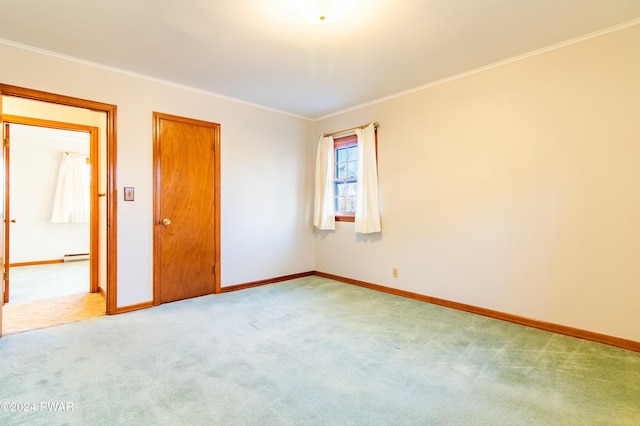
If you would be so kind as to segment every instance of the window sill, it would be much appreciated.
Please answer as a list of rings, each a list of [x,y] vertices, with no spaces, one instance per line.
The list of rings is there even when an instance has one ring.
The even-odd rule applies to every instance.
[[[335,217],[335,221],[338,222],[354,222],[355,220],[355,215],[336,215]]]

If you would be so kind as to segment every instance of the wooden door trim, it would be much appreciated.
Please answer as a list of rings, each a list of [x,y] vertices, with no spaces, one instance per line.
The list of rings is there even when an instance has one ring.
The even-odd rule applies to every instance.
[[[220,242],[220,149],[220,125],[216,123],[162,113],[153,111],[153,198],[154,202],[153,225],[153,305],[161,304],[160,273],[160,265],[157,259],[160,246],[160,230],[159,225],[161,224],[160,185],[160,123],[162,119],[211,128],[214,133],[214,213],[214,230],[215,258],[214,293],[220,293],[221,289]]]
[[[3,275],[0,281],[0,337],[2,337],[2,328],[3,320],[2,316],[3,312],[4,298],[3,294],[5,282],[4,277],[5,270],[4,251],[5,235],[4,237],[5,228],[2,228],[0,223],[0,258],[0,271]],[[5,146],[4,141],[5,133],[8,129],[8,126],[2,121],[2,98],[0,95],[0,130],[2,138],[2,146],[0,146],[0,164],[4,164]],[[7,218],[4,209],[0,215],[0,219],[6,221]],[[5,188],[0,188],[0,192],[4,194]],[[5,182],[2,182],[2,186],[4,186]],[[0,202],[4,202],[2,199]],[[2,198],[7,198],[3,196]]]
[[[3,120],[2,124],[3,132],[3,147],[4,151],[2,157],[4,173],[3,181],[4,187],[2,191],[4,207],[3,206],[4,218],[4,228],[2,234],[3,239],[2,243],[4,250],[2,255],[3,261],[2,269],[3,273],[2,282],[3,291],[2,304],[9,303],[10,290],[9,279],[9,268],[7,268],[9,261],[8,255],[10,250],[8,237],[10,228],[10,197],[8,197],[10,185],[10,147],[7,141],[10,141],[10,125]]]
[[[117,130],[116,126],[117,120],[117,109],[115,105],[72,97],[0,83],[0,97],[9,96],[81,108],[85,108],[94,111],[106,113],[107,172],[107,254],[107,294],[106,311],[108,315],[116,314],[117,308]],[[4,121],[0,114],[0,124]]]
[[[98,139],[99,127],[36,118],[4,114],[3,119],[5,123],[26,125],[61,130],[66,130],[84,132],[88,132],[90,137],[89,143],[90,149],[91,172],[90,205],[90,281],[89,292],[94,293],[99,292],[99,259],[98,255],[99,251],[99,236],[98,171]],[[5,263],[10,262],[9,254],[9,236],[5,249]],[[4,160],[7,165],[7,183],[10,169],[10,157]],[[6,228],[5,237],[9,234]]]

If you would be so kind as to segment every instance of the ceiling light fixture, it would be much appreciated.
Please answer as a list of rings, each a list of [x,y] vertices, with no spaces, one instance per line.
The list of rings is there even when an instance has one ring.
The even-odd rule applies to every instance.
[[[299,15],[309,22],[316,24],[327,24],[335,22],[344,16],[353,6],[354,0],[293,0],[293,3]]]

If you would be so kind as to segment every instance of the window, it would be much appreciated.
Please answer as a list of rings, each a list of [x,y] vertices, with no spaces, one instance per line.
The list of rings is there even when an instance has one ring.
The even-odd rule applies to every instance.
[[[334,141],[335,166],[334,185],[336,221],[344,221],[353,222],[355,218],[357,190],[358,160],[358,156],[357,135],[350,135],[345,137],[337,138]]]

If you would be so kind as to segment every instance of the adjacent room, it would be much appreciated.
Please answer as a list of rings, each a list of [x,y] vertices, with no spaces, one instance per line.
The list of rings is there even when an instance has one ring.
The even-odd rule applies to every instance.
[[[150,0],[97,2],[7,0],[0,2],[0,110],[3,130],[4,268],[11,273],[11,249],[29,249],[28,262],[91,253],[96,294],[106,315],[30,331],[1,333],[0,354],[0,424],[382,424],[597,424],[634,425],[640,422],[640,7],[638,0],[506,0],[350,1],[244,0],[232,3],[202,0],[170,4]],[[43,254],[45,231],[12,216],[30,217],[37,205],[21,207],[16,197],[25,187],[10,187],[13,171],[39,167],[12,128],[28,119],[60,127],[60,122],[88,125],[56,114],[64,108],[96,116],[94,194],[95,231],[61,253]],[[35,200],[51,209],[55,203],[50,191]],[[45,148],[58,153],[83,151],[50,143]],[[15,284],[13,274],[4,276],[3,295]],[[73,245],[75,237],[58,235],[58,241]],[[13,301],[0,310],[2,324]]]

